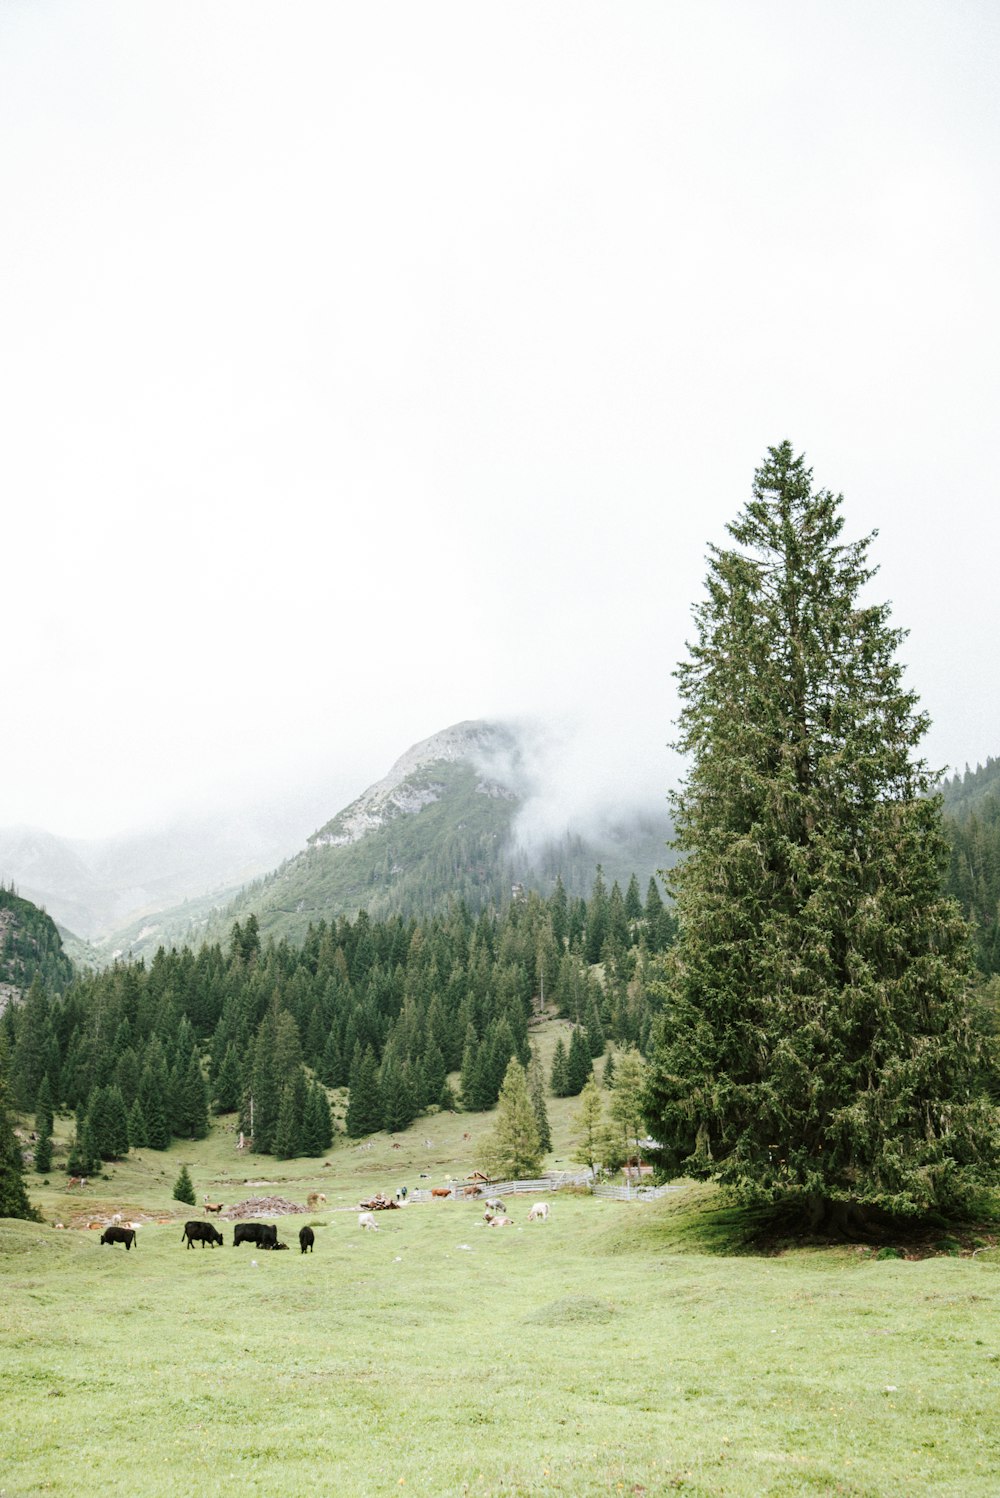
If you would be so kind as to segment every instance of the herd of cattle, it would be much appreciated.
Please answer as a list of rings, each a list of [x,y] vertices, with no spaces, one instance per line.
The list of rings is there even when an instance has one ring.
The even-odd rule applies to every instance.
[[[288,1250],[288,1244],[278,1240],[276,1225],[251,1222],[238,1222],[234,1225],[233,1248],[247,1242],[267,1251]],[[213,1223],[193,1220],[185,1224],[181,1240],[189,1249],[200,1242],[202,1247],[224,1246],[223,1234]],[[135,1228],[109,1225],[101,1235],[100,1245],[122,1243],[128,1252],[138,1240]],[[513,1221],[507,1214],[503,1201],[492,1197],[485,1202],[484,1220],[488,1227],[514,1226]],[[313,1252],[316,1235],[311,1227],[303,1225],[298,1234],[301,1253]],[[548,1202],[535,1202],[528,1214],[528,1222],[547,1221],[550,1209]],[[361,1211],[358,1216],[358,1227],[365,1230],[378,1231],[374,1211]]]

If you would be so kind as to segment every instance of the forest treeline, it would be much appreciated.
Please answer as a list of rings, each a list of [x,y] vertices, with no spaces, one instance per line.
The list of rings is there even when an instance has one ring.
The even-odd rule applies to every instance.
[[[510,1059],[531,1064],[530,1020],[552,1003],[573,1024],[569,1047],[558,1047],[549,1084],[556,1095],[578,1094],[608,1041],[645,1050],[655,1007],[645,980],[647,960],[672,944],[676,923],[652,878],[643,898],[634,876],[624,893],[598,870],[589,899],[569,897],[559,880],[549,898],[517,889],[504,910],[473,914],[459,901],[432,919],[372,921],[366,913],[310,926],[302,946],[262,941],[254,915],[234,925],[228,944],[158,952],[153,961],[120,962],[105,971],[80,976],[62,992],[36,976],[23,1002],[8,1006],[0,1022],[0,1047],[7,1052],[13,1105],[36,1115],[42,1168],[49,1169],[52,1111],[76,1111],[76,1139],[66,1167],[84,1173],[137,1147],[166,1148],[173,1139],[205,1135],[211,1111],[234,1114],[258,1151],[286,1157],[324,1153],[334,1133],[327,1089],[349,1088],[345,1127],[350,1136],[403,1128],[434,1105],[485,1111],[495,1105]]]
[[[977,964],[987,976],[1000,975],[1000,759],[990,757],[985,764],[943,783],[943,797],[950,857],[945,883],[946,891],[956,898],[974,927]]]

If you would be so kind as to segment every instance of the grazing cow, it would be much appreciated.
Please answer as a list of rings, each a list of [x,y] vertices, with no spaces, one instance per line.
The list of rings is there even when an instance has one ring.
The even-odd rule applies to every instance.
[[[315,1208],[321,1203],[326,1203],[327,1199],[324,1193],[312,1192],[308,1194],[306,1203],[309,1208]]]
[[[276,1226],[257,1223],[237,1223],[234,1228],[234,1236],[233,1247],[239,1246],[242,1242],[251,1242],[262,1249],[273,1249],[277,1243]]]
[[[528,1215],[528,1223],[537,1220],[544,1222],[548,1220],[549,1212],[549,1204],[544,1202],[537,1202],[531,1208]]]
[[[123,1220],[123,1214],[120,1212],[116,1212],[110,1220],[112,1225],[120,1225]]]
[[[299,1232],[300,1249],[303,1254],[308,1251],[312,1252],[313,1250],[315,1236],[312,1228],[308,1226],[303,1226]]]
[[[222,1202],[210,1202],[207,1198],[203,1198],[203,1209],[207,1212],[215,1214],[219,1214],[223,1209],[225,1204]]]
[[[379,1231],[374,1214],[370,1211],[359,1213],[358,1220],[358,1228],[376,1231]]]
[[[485,1200],[485,1206],[489,1213],[496,1214],[505,1212],[505,1205],[502,1200],[495,1198],[490,1198]]]
[[[431,1194],[433,1198],[447,1198],[451,1196],[451,1188],[432,1188]]]
[[[187,1248],[191,1249],[196,1241],[200,1241],[203,1249],[207,1242],[211,1247],[224,1245],[223,1234],[213,1225],[205,1222],[193,1221],[188,1221],[185,1225],[182,1235],[182,1241],[187,1240]]]
[[[110,1226],[105,1229],[100,1239],[100,1245],[108,1244],[123,1243],[129,1251],[134,1241],[137,1244],[137,1236],[134,1230],[116,1226]]]

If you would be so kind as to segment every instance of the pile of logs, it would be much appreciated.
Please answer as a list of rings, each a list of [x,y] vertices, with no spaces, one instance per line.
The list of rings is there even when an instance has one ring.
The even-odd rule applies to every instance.
[[[371,1199],[360,1201],[359,1207],[366,1210],[376,1211],[383,1210],[393,1210],[400,1207],[400,1202],[387,1197],[379,1191]]]

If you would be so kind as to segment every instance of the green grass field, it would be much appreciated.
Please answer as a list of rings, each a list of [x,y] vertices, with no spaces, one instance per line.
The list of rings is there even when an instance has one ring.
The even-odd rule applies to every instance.
[[[379,1233],[358,1231],[356,1202],[364,1194],[463,1176],[472,1162],[481,1115],[437,1115],[366,1150],[341,1139],[323,1164],[237,1156],[233,1132],[219,1126],[207,1140],[129,1159],[82,1193],[67,1193],[64,1176],[26,1179],[47,1223],[0,1222],[0,1494],[115,1494],[701,1494],[992,1495],[1000,1494],[1000,1264],[993,1253],[880,1262],[859,1247],[797,1249],[769,1255],[738,1251],[734,1215],[709,1188],[693,1186],[653,1204],[608,1203],[574,1191],[553,1196],[550,1222],[527,1225],[530,1196],[507,1200],[515,1228],[487,1230],[475,1202],[430,1202],[379,1215]],[[232,1224],[224,1221],[225,1248],[187,1250],[180,1241],[183,1220],[204,1215],[170,1198],[181,1163],[187,1161],[198,1193],[233,1203],[256,1193],[303,1199],[314,1188],[329,1198],[317,1212],[278,1222],[291,1253],[232,1247]],[[173,1220],[143,1223],[135,1251],[99,1246],[97,1231],[53,1229],[53,1220],[83,1222],[114,1211]],[[569,1107],[553,1108],[556,1155],[567,1154]],[[316,1253],[300,1256],[296,1232],[307,1221],[316,1227]]]

